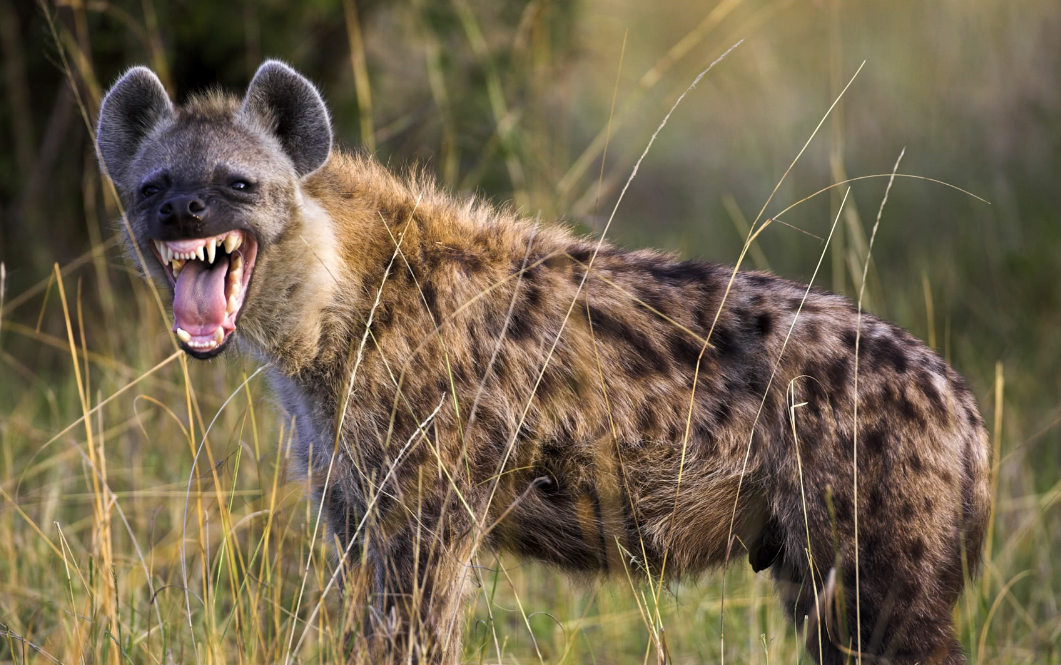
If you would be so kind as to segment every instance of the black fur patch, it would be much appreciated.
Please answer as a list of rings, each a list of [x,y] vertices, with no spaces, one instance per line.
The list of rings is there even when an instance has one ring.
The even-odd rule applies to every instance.
[[[775,518],[771,517],[764,528],[758,539],[749,546],[748,553],[749,562],[754,572],[759,572],[772,566],[783,553],[783,530]]]
[[[767,311],[761,311],[755,318],[755,327],[759,335],[764,338],[770,335],[774,323],[772,314]]]
[[[630,357],[627,369],[634,376],[640,376],[651,373],[661,373],[667,371],[668,365],[666,358],[647,337],[604,311],[591,305],[589,309],[589,316],[595,332],[612,343],[621,343],[629,345],[634,352]]]
[[[902,349],[897,345],[892,337],[885,335],[868,338],[863,341],[866,354],[870,359],[871,367],[878,370],[885,365],[890,365],[898,374],[906,374],[908,367],[908,360]]]

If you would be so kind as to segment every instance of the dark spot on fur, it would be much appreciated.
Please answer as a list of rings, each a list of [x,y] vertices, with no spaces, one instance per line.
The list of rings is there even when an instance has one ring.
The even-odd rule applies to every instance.
[[[514,341],[521,342],[529,339],[533,337],[535,329],[532,312],[525,308],[517,308],[512,314],[509,320],[507,331],[507,336]]]
[[[908,551],[909,555],[915,564],[920,563],[924,556],[925,552],[925,544],[922,538],[917,538],[911,545]]]
[[[915,452],[910,455],[910,465],[914,472],[919,473],[923,471],[923,463],[919,454]]]
[[[595,331],[598,335],[612,343],[623,343],[629,345],[633,351],[628,358],[627,369],[630,374],[636,377],[651,373],[662,373],[667,370],[668,364],[664,355],[659,351],[648,337],[602,310],[590,305],[589,316]]]
[[[752,272],[745,274],[744,279],[749,285],[760,288],[770,285],[776,282],[777,278],[765,273]]]
[[[442,321],[438,310],[437,299],[437,294],[433,284],[426,282],[421,284],[421,288],[423,301],[432,317],[435,325],[437,325]]]
[[[716,426],[720,428],[725,427],[731,421],[732,415],[732,408],[727,398],[720,398],[715,403],[712,413]]]
[[[934,507],[934,503],[930,497],[924,497],[924,510],[926,515],[930,515],[933,511]]]
[[[672,357],[676,359],[680,365],[691,368],[695,368],[700,355],[702,344],[691,340],[683,331],[676,331],[668,338],[668,343]]]
[[[543,400],[552,396],[556,391],[560,383],[560,377],[557,376],[558,372],[552,368],[548,368],[542,373],[538,383],[535,395],[538,399]]]
[[[765,337],[769,336],[773,328],[773,316],[767,311],[761,311],[755,318],[755,326],[756,330],[761,337]]]
[[[867,338],[864,342],[865,351],[870,360],[871,368],[880,370],[885,364],[890,365],[898,374],[905,374],[908,368],[908,360],[905,353],[895,342],[891,336],[883,335],[873,338]]]
[[[842,344],[852,350],[855,350],[857,339],[857,334],[856,330],[852,328],[844,331],[841,335]]]
[[[913,402],[906,397],[905,392],[898,398],[898,406],[903,417],[916,424],[917,427],[924,428],[927,424],[923,416],[918,410]]]
[[[884,514],[886,509],[884,492],[879,482],[871,490],[868,497],[868,512],[874,516],[880,516]]]
[[[587,247],[582,247],[580,248],[571,248],[567,251],[570,257],[579,263],[588,264],[593,252],[591,248]]]
[[[711,270],[706,264],[695,261],[685,261],[676,263],[658,263],[650,264],[648,268],[651,275],[658,280],[672,282],[678,284],[686,284],[698,282],[705,282],[711,274]]]
[[[663,294],[643,286],[635,288],[637,297],[640,302],[635,302],[635,306],[640,309],[646,310],[656,317],[666,316],[668,311],[667,297]]]
[[[527,306],[533,308],[539,306],[541,299],[541,288],[535,284],[526,284],[524,290],[524,296]]]
[[[908,500],[904,500],[901,507],[900,512],[901,516],[905,519],[908,520],[913,518],[915,511],[914,506],[912,502]]]
[[[482,258],[478,255],[457,247],[444,247],[443,254],[445,258],[457,264],[464,273],[468,274],[480,271],[483,267]]]
[[[849,378],[850,368],[850,359],[846,356],[838,356],[826,367],[825,374],[828,384],[833,392],[838,393],[845,388]]]
[[[821,327],[816,320],[812,319],[804,322],[803,326],[808,340],[814,344],[820,343],[822,338]]]
[[[848,496],[838,495],[834,497],[834,509],[836,516],[837,522],[841,524],[848,524],[853,522],[852,501]]]
[[[871,430],[865,435],[864,442],[865,448],[872,454],[878,456],[884,455],[887,446],[889,442],[889,436],[887,431],[882,428],[878,427]]]

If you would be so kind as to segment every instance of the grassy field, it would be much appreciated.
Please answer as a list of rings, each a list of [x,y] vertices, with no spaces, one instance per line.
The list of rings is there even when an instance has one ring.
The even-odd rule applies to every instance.
[[[1061,8],[1047,2],[774,2],[638,3],[633,1],[384,3],[243,3],[227,23],[214,5],[64,2],[31,7],[0,0],[5,93],[0,112],[0,663],[319,663],[340,661],[344,621],[331,580],[335,565],[297,474],[287,467],[291,433],[254,360],[234,353],[209,364],[186,360],[168,333],[171,314],[119,255],[112,191],[98,174],[87,134],[102,90],[125,65],[150,62],[179,95],[216,80],[241,88],[263,55],[284,57],[322,83],[344,143],[364,146],[389,163],[424,162],[446,186],[513,202],[548,223],[561,217],[586,232],[600,231],[648,138],[694,76],[738,40],[745,40],[684,99],[654,145],[618,210],[609,240],[735,263],[752,224],[778,218],[751,247],[744,264],[807,280],[825,251],[817,284],[857,298],[868,261],[864,305],[921,336],[968,377],[993,436],[996,504],[982,573],[970,584],[954,615],[971,663],[1061,663],[1061,218],[1057,195],[1061,174]],[[809,663],[767,580],[740,560],[711,576],[659,589],[626,579],[573,581],[542,566],[480,551],[474,610],[465,627],[466,661],[480,663],[652,663],[757,663]],[[888,173],[905,148],[899,171],[951,184],[897,177],[869,259],[869,240],[887,178],[856,180],[830,246],[823,245],[847,185],[804,201],[812,193],[852,178]],[[841,103],[815,128],[852,78]],[[78,93],[67,94],[66,67]]]

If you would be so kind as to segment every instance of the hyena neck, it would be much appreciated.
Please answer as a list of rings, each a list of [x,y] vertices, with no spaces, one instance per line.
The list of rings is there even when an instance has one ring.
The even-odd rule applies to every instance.
[[[268,286],[259,290],[255,330],[248,336],[257,353],[284,373],[318,383],[324,374],[332,377],[358,343],[379,295],[385,300],[402,296],[390,288],[379,294],[380,285],[418,265],[422,244],[438,235],[434,230],[453,208],[453,202],[426,182],[400,179],[369,158],[333,151],[328,163],[301,183],[300,199],[283,239],[269,252],[274,264],[269,270]]]
[[[341,324],[333,313],[344,291],[349,292],[351,287],[349,275],[342,262],[338,244],[337,222],[316,198],[302,189],[296,191],[296,202],[287,229],[281,238],[260,259],[256,272],[264,277],[254,294],[254,315],[240,325],[244,338],[258,355],[285,374],[297,375],[319,361],[328,339]]]

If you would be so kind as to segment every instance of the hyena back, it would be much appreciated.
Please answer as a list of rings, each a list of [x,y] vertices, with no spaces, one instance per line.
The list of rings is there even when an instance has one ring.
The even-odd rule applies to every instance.
[[[280,62],[262,65],[242,100],[215,92],[176,107],[151,71],[134,67],[104,99],[99,124],[99,153],[129,212],[128,254],[145,257],[141,269],[173,292],[174,330],[187,353],[204,359],[219,354],[232,341],[269,364],[272,383],[297,432],[299,460],[343,557],[370,581],[365,598],[348,599],[362,630],[351,638],[355,661],[448,662],[459,660],[464,598],[475,580],[474,554],[483,546],[536,558],[572,572],[687,577],[746,554],[755,571],[770,570],[786,611],[806,634],[808,651],[819,663],[842,663],[859,651],[873,663],[964,663],[950,613],[978,560],[989,506],[989,445],[975,403],[960,376],[904,330],[858,311],[848,300],[770,275],[725,267],[596,243],[475,200],[455,200],[422,176],[396,177],[369,158],[332,149],[329,115],[314,86]]]

